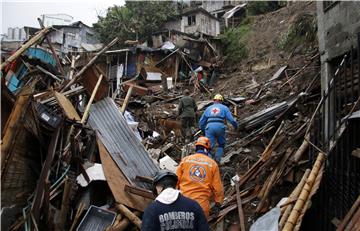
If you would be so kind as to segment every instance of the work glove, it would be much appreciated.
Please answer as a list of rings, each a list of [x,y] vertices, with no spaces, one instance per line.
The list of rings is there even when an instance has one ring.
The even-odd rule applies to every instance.
[[[220,211],[221,205],[220,203],[216,202],[212,209],[213,210],[213,214],[216,216],[218,216]]]

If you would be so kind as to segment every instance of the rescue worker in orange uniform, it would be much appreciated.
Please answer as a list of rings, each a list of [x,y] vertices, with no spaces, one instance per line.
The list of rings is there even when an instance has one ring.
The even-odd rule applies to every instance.
[[[224,198],[224,193],[219,168],[216,162],[210,157],[207,156],[211,148],[210,140],[206,137],[199,137],[195,144],[196,153],[183,158],[177,169],[178,183],[178,187],[183,195],[198,202],[204,211],[206,217],[209,217],[210,211],[210,202],[213,197],[215,202],[214,213],[218,213]]]

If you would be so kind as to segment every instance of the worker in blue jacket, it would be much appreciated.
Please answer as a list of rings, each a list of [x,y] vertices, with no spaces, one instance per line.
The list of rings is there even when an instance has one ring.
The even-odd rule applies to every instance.
[[[229,121],[236,130],[238,126],[236,121],[233,117],[228,107],[222,104],[223,100],[223,96],[217,93],[214,98],[214,104],[210,106],[205,110],[200,119],[199,124],[201,131],[205,132],[205,136],[209,138],[211,142],[211,149],[213,149],[215,145],[215,140],[219,144],[214,158],[216,162],[220,163],[221,158],[223,153],[226,142],[225,133],[225,121]]]

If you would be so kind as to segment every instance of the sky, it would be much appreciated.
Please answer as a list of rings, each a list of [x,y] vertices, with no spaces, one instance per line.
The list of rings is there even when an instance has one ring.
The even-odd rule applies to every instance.
[[[81,21],[90,26],[97,21],[97,15],[106,15],[106,10],[109,6],[118,5],[124,5],[125,1],[123,0],[57,0],[0,0],[1,16],[1,29],[0,34],[6,33],[8,27],[22,27],[24,26],[39,27],[37,19],[40,15],[45,14],[63,13],[70,15],[74,18],[73,21]]]

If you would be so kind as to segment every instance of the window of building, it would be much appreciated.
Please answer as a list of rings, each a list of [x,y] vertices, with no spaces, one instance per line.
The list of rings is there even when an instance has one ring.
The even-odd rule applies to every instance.
[[[323,1],[323,11],[325,12],[332,8],[333,7],[341,1],[337,1],[331,0],[333,1]]]
[[[194,15],[190,16],[188,16],[188,26],[196,25],[196,16]]]

